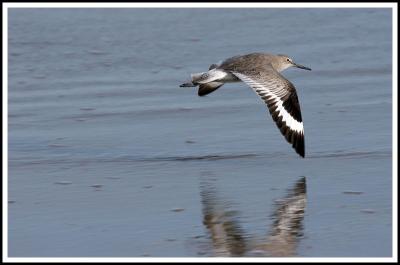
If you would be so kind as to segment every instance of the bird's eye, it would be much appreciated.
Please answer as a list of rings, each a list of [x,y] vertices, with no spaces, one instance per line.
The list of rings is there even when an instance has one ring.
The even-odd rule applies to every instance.
[[[287,58],[287,62],[290,62],[290,60],[291,59]]]

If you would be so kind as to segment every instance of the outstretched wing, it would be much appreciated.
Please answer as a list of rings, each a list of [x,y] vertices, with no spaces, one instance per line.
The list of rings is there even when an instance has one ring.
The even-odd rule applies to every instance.
[[[281,132],[299,155],[303,157],[305,156],[304,138],[304,131],[300,107],[296,91],[292,83],[285,78],[271,67],[269,70],[263,69],[259,71],[255,70],[244,72],[232,71],[232,73],[252,88],[264,101],[267,105],[271,115]]]

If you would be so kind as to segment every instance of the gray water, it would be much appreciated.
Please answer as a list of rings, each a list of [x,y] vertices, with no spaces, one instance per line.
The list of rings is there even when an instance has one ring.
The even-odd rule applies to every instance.
[[[128,257],[267,256],[332,257],[386,257],[392,255],[392,185],[392,96],[391,9],[9,9],[8,166],[8,233],[9,255],[13,257]],[[196,89],[178,87],[193,72],[207,71],[209,65],[232,56],[256,51],[288,54],[298,63],[311,67],[313,72],[290,68],[283,73],[297,88],[305,127],[306,159],[300,158],[280,134],[262,101],[244,83],[228,84],[206,97],[198,98]]]

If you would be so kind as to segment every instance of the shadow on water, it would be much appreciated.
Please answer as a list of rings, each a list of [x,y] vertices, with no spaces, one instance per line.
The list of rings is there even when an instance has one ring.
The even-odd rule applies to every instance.
[[[266,236],[262,236],[260,240],[250,236],[241,226],[239,220],[240,213],[231,209],[227,204],[222,202],[218,197],[217,191],[211,182],[202,183],[201,188],[201,198],[203,209],[203,223],[209,234],[211,241],[211,248],[214,256],[254,256],[285,257],[296,256],[296,251],[298,243],[302,235],[303,225],[302,226],[307,201],[306,198],[306,177],[301,177],[288,191],[286,196],[280,199],[274,201],[274,210],[271,218],[273,221],[272,226]]]

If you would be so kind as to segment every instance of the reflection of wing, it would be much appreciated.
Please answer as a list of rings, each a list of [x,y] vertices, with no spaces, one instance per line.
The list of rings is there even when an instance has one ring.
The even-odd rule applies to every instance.
[[[306,180],[304,176],[298,181],[285,198],[277,202],[276,209],[273,215],[274,220],[273,227],[267,239],[266,243],[257,246],[256,249],[269,256],[292,256],[296,254],[295,252],[297,245],[298,238],[302,235],[302,221],[303,221],[306,204]]]
[[[209,185],[202,185],[201,195],[203,207],[203,213],[204,217],[203,222],[209,231],[212,239],[215,253],[218,256],[241,256],[245,253],[246,247],[242,230],[237,221],[236,212],[230,211],[224,208],[226,208],[217,198],[215,190]]]

